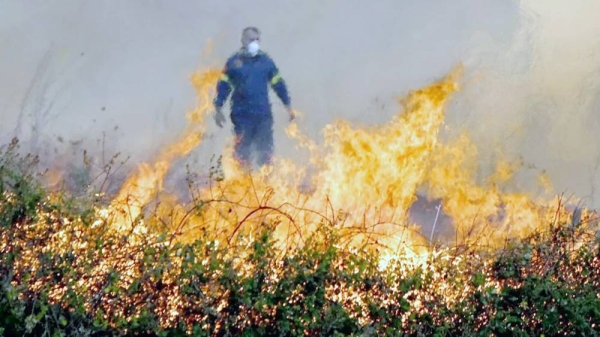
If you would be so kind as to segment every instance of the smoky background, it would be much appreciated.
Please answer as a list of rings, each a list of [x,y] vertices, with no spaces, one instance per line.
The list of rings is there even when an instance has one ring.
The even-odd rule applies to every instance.
[[[273,57],[289,87],[294,107],[305,115],[299,122],[302,132],[319,141],[322,127],[336,120],[345,120],[358,127],[382,124],[401,111],[397,99],[446,75],[459,63],[464,66],[460,92],[455,94],[448,107],[442,141],[449,141],[465,131],[478,147],[478,180],[485,180],[499,159],[522,163],[515,179],[504,188],[539,193],[533,176],[545,171],[557,193],[575,194],[594,207],[600,206],[600,148],[598,144],[600,101],[600,22],[594,15],[600,12],[599,0],[560,1],[556,0],[508,0],[406,1],[381,0],[372,2],[353,0],[310,1],[159,1],[96,2],[31,0],[22,2],[1,0],[0,5],[0,140],[3,145],[17,135],[26,150],[40,154],[43,164],[67,169],[82,162],[84,149],[93,162],[117,152],[130,157],[121,175],[127,175],[138,163],[152,159],[161,147],[175,140],[186,124],[185,113],[195,107],[196,100],[189,76],[200,67],[221,67],[228,56],[240,47],[240,31],[251,24],[262,29],[261,47]],[[199,171],[206,171],[211,158],[231,142],[231,122],[221,131],[211,121],[202,145],[174,164],[170,178],[174,187],[186,164]],[[277,157],[293,158],[301,164],[308,158],[284,132],[285,114],[279,101],[272,95]]]

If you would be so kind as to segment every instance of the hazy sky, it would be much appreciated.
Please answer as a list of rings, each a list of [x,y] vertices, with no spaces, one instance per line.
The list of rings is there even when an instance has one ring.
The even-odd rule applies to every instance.
[[[452,131],[467,130],[480,146],[483,162],[499,147],[511,160],[523,156],[528,164],[547,170],[558,191],[576,192],[582,196],[596,194],[600,187],[596,164],[600,148],[597,144],[599,131],[600,25],[594,14],[600,12],[600,0],[513,0],[443,0],[413,1],[381,0],[370,2],[354,0],[164,1],[34,1],[0,0],[0,103],[2,142],[8,141],[19,124],[19,135],[26,141],[31,135],[31,125],[37,123],[38,148],[63,153],[68,142],[81,140],[92,153],[104,130],[109,149],[133,155],[134,161],[150,158],[160,146],[175,138],[185,124],[185,114],[196,102],[188,76],[201,65],[221,66],[225,59],[239,47],[240,30],[251,24],[262,29],[262,47],[273,56],[289,86],[294,106],[307,116],[300,123],[305,132],[316,138],[324,125],[340,117],[358,124],[383,123],[399,110],[395,98],[440,78],[460,61],[466,66],[463,88],[450,105],[446,122]],[[219,152],[231,132],[210,127],[209,132],[215,136],[192,155],[204,158]],[[277,154],[290,155],[294,144],[282,132],[284,115],[279,102],[275,99]],[[208,59],[199,57],[211,38],[214,50]]]

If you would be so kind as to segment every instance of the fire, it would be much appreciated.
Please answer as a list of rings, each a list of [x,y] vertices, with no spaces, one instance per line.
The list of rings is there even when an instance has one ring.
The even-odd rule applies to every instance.
[[[418,224],[410,223],[408,215],[411,206],[417,198],[417,190],[425,188],[429,198],[441,200],[443,211],[452,218],[457,234],[457,244],[473,243],[485,246],[496,246],[506,238],[521,237],[530,233],[541,224],[551,224],[557,199],[544,202],[534,201],[527,194],[503,193],[502,187],[519,167],[506,162],[499,162],[495,173],[483,184],[475,183],[477,148],[465,135],[446,145],[438,140],[444,121],[445,107],[452,93],[458,90],[458,79],[462,69],[458,68],[446,77],[428,87],[413,92],[400,102],[404,108],[386,124],[371,127],[357,128],[342,120],[324,127],[325,143],[319,144],[303,134],[296,123],[290,124],[285,132],[310,153],[312,168],[278,157],[273,165],[252,173],[243,172],[237,165],[229,147],[223,155],[223,177],[199,188],[194,205],[202,205],[199,210],[178,218],[176,231],[181,241],[192,241],[201,236],[208,236],[223,242],[230,242],[237,237],[251,237],[260,228],[271,226],[283,250],[300,245],[321,225],[334,229],[348,249],[363,248],[376,249],[381,253],[383,266],[396,256],[409,256],[414,261],[425,261],[431,252],[427,238],[420,231]],[[174,160],[184,156],[201,144],[206,117],[212,110],[212,92],[219,75],[218,71],[211,69],[194,74],[191,80],[198,93],[198,107],[188,114],[188,126],[176,142],[164,148],[152,163],[144,163],[125,183],[111,205],[113,227],[119,230],[129,228],[148,203],[161,191],[163,181]],[[167,205],[172,208],[185,208],[170,199]]]
[[[420,190],[430,199],[440,200],[443,212],[450,217],[457,235],[454,244],[472,244],[495,247],[508,238],[519,238],[565,218],[567,212],[557,212],[560,199],[536,200],[526,193],[506,193],[503,187],[520,168],[506,161],[498,162],[494,173],[482,182],[475,178],[478,167],[477,148],[465,134],[449,143],[440,142],[439,137],[444,121],[445,105],[457,89],[461,68],[426,88],[413,92],[401,101],[402,110],[385,124],[358,128],[341,119],[323,129],[325,140],[321,145],[305,135],[295,122],[286,128],[287,135],[310,153],[310,167],[284,158],[277,158],[273,166],[249,175],[240,170],[233,159],[231,148],[226,149],[223,159],[224,179],[200,188],[193,203],[203,205],[200,211],[186,216],[179,214],[174,232],[182,233],[178,240],[188,241],[207,234],[222,242],[229,242],[237,236],[252,235],[259,228],[272,223],[283,248],[301,244],[319,226],[332,227],[350,249],[369,247],[384,251],[382,260],[386,261],[398,255],[408,255],[419,262],[430,255],[430,243],[417,224],[411,223],[407,215]],[[188,125],[174,142],[161,149],[152,162],[142,163],[123,185],[108,207],[99,211],[96,226],[105,221],[116,231],[123,232],[132,229],[140,234],[148,232],[143,222],[137,221],[146,206],[160,194],[164,214],[173,209],[186,213],[186,206],[161,194],[164,180],[174,161],[185,156],[201,145],[206,126],[206,118],[212,110],[213,90],[221,72],[216,69],[204,69],[193,74],[191,81],[197,93],[197,107],[187,114]],[[57,185],[62,179],[61,171],[55,170],[47,174],[48,185]],[[551,190],[549,179],[540,173],[539,185],[547,191]],[[210,45],[204,54],[210,53]]]
[[[203,133],[205,132],[204,119],[210,111],[210,90],[220,76],[220,72],[213,70],[198,72],[192,76],[192,82],[198,91],[198,103],[197,108],[187,114],[188,124],[185,130],[176,142],[168,146],[161,151],[153,164],[145,163],[140,165],[138,171],[124,183],[117,196],[112,203],[110,208],[114,210],[116,217],[112,222],[116,229],[124,230],[141,214],[142,210],[161,189],[163,181],[171,166],[173,160],[188,154],[201,143]]]
[[[197,108],[187,114],[188,124],[176,141],[162,149],[152,162],[142,163],[123,185],[108,207],[94,205],[95,215],[90,226],[82,218],[72,219],[47,211],[32,224],[23,225],[42,229],[48,236],[48,244],[39,247],[41,253],[67,260],[76,267],[60,282],[55,282],[49,292],[50,299],[58,304],[73,289],[89,298],[84,309],[102,315],[106,312],[128,319],[141,315],[142,303],[157,303],[161,326],[170,326],[185,314],[186,302],[184,276],[188,247],[172,243],[208,242],[205,260],[195,261],[204,266],[218,249],[219,258],[230,258],[235,267],[231,271],[251,277],[256,268],[244,264],[261,234],[268,229],[276,240],[276,254],[293,254],[309,240],[331,234],[337,237],[335,248],[344,253],[377,253],[379,269],[395,270],[392,277],[400,277],[417,267],[429,273],[431,293],[414,289],[403,295],[412,297],[412,312],[426,312],[427,296],[440,295],[446,305],[461,302],[474,288],[467,276],[456,275],[465,286],[458,292],[442,272],[434,270],[432,261],[445,261],[454,265],[469,266],[469,255],[459,251],[463,246],[497,248],[511,239],[519,239],[555,223],[565,223],[568,215],[559,198],[535,200],[526,193],[506,192],[504,187],[519,169],[518,165],[504,161],[498,162],[495,171],[486,179],[475,179],[478,168],[477,147],[465,134],[449,142],[440,141],[446,104],[457,89],[460,68],[432,85],[413,92],[401,101],[402,110],[386,124],[360,128],[341,120],[324,127],[324,143],[320,144],[306,136],[295,122],[287,127],[286,133],[310,153],[310,167],[285,158],[276,158],[273,166],[248,173],[237,166],[230,146],[224,151],[221,172],[216,172],[209,185],[189,186],[194,190],[192,202],[182,203],[172,194],[163,192],[163,182],[173,163],[201,145],[212,103],[213,90],[221,72],[211,69],[195,73],[191,78],[198,94]],[[418,192],[441,202],[440,209],[452,219],[456,235],[454,240],[435,247],[408,216]],[[15,268],[34,274],[45,267],[33,249],[25,251]],[[356,308],[365,304],[361,296],[370,294],[326,288],[327,297],[345,299]],[[41,291],[52,274],[29,285],[32,291]],[[145,210],[156,198],[161,200],[150,216],[143,216]],[[482,285],[498,288],[500,283],[491,278],[482,280]],[[272,277],[276,277],[283,260],[274,259]],[[214,303],[218,313],[227,304],[224,296]],[[539,175],[540,186],[548,190],[550,185],[546,176]],[[217,292],[209,282],[201,292]],[[317,248],[328,249],[322,240]],[[203,255],[188,254],[195,259]],[[402,319],[411,315],[407,310]]]
[[[407,221],[408,209],[416,198],[416,190],[426,179],[429,161],[438,141],[438,133],[443,122],[444,106],[452,92],[457,91],[456,72],[432,86],[415,92],[404,102],[405,111],[387,124],[369,129],[355,129],[342,120],[325,128],[325,145],[320,146],[301,133],[296,124],[290,125],[287,132],[311,152],[312,162],[318,172],[308,178],[311,186],[308,193],[302,186],[307,180],[307,170],[286,159],[277,159],[273,167],[265,168],[255,174],[244,174],[236,165],[229,149],[224,158],[224,179],[201,191],[198,199],[209,201],[201,214],[191,218],[187,225],[187,229],[198,228],[228,242],[237,235],[250,235],[270,221],[276,221],[275,232],[283,247],[300,244],[319,226],[328,226],[335,229],[349,248],[373,247],[396,252],[403,251],[416,257],[427,253],[427,242],[419,233],[418,228]],[[186,235],[191,238],[201,234],[197,231],[189,230]]]
[[[447,145],[439,144],[432,160],[432,165],[428,173],[427,183],[429,196],[442,199],[445,212],[453,218],[457,236],[461,243],[474,244],[496,247],[508,238],[521,238],[530,234],[535,230],[540,230],[559,219],[554,219],[559,208],[558,199],[533,201],[526,193],[502,193],[502,185],[510,179],[516,169],[514,165],[502,162],[497,165],[496,172],[490,176],[485,184],[479,185],[475,183],[475,173],[477,169],[477,162],[472,159],[476,157],[477,149],[467,136],[463,135],[452,144]],[[540,181],[547,190],[548,186],[544,176],[540,175]],[[562,220],[567,214],[561,214]]]

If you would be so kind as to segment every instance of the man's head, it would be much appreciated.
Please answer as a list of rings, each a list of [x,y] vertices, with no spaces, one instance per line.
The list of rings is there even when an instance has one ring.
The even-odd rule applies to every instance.
[[[243,48],[249,52],[253,56],[257,54],[259,49],[260,31],[255,27],[248,27],[243,30],[241,40]]]

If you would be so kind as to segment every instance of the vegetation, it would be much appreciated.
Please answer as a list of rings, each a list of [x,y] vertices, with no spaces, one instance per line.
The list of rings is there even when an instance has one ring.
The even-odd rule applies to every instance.
[[[415,268],[400,256],[381,269],[379,256],[375,252],[342,250],[334,230],[324,226],[305,245],[283,252],[277,249],[270,224],[265,224],[259,235],[238,237],[227,245],[205,238],[189,243],[178,242],[169,231],[157,229],[142,235],[111,230],[97,210],[105,206],[92,198],[70,197],[65,193],[48,193],[37,181],[34,156],[19,157],[15,141],[0,154],[0,336],[95,336],[118,335],[153,336],[233,336],[315,335],[414,336],[543,336],[565,335],[588,336],[600,335],[600,241],[587,224],[580,222],[553,226],[549,231],[537,233],[519,242],[507,242],[505,248],[492,252],[466,247],[454,247],[434,252],[426,263]]]

